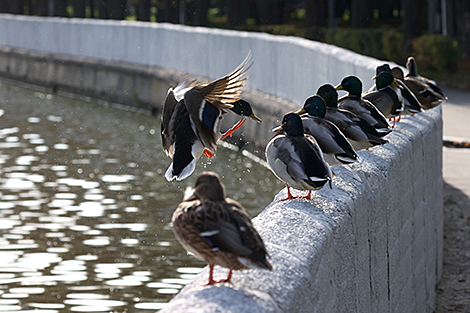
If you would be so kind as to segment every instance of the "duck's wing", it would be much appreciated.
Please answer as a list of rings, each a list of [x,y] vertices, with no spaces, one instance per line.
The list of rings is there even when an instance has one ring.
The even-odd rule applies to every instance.
[[[266,259],[267,254],[265,246],[260,236],[252,224],[248,214],[241,204],[229,198],[224,201],[211,201],[207,200],[192,202],[198,204],[187,210],[186,223],[188,227],[192,227],[191,231],[197,233],[197,237],[191,240],[193,248],[197,242],[198,252],[203,255],[211,254],[211,257],[216,258],[218,254],[214,253],[218,251],[229,253],[238,258],[245,266],[272,269],[271,265]],[[175,225],[178,227],[183,223]]]
[[[179,114],[177,108],[178,108],[184,98],[185,93],[189,90],[196,85],[196,80],[187,78],[181,82],[174,88],[169,88],[167,95],[164,102],[161,119],[161,127],[162,145],[163,149],[167,155],[171,157],[173,153],[172,148],[173,143],[174,131],[176,124],[175,122],[180,118],[178,115]]]
[[[179,119],[180,119],[182,113],[181,109],[183,109],[180,102],[177,101],[174,94],[173,89],[169,88],[164,104],[161,119],[161,129],[162,147],[164,151],[168,156],[172,157],[173,155],[174,131]]]
[[[305,182],[317,189],[322,188],[329,180],[331,188],[332,174],[331,169],[324,159],[322,152],[315,140],[313,136],[307,134],[303,137],[295,137],[291,138],[299,156],[302,161],[300,165],[302,166],[305,173],[308,178]]]
[[[357,142],[361,142],[367,144],[368,146],[372,146],[386,143],[388,141],[382,138],[375,128],[362,118],[346,110],[339,109],[335,110],[327,110],[326,118],[337,126],[347,138]],[[357,146],[353,145],[357,151],[358,150]]]
[[[195,134],[191,126],[188,113],[183,105],[181,105],[181,110],[184,111],[180,114],[180,118],[177,120],[174,132],[174,140],[171,148],[173,162],[170,165],[165,174],[166,179],[169,181],[175,179],[179,181],[185,179],[193,173],[195,169],[197,160],[200,158],[205,148],[198,138]]]
[[[432,90],[429,85],[426,84],[419,80],[409,77],[405,78],[405,83],[418,99],[424,109],[429,109],[434,107],[440,104],[443,100],[442,96]]]
[[[385,117],[369,100],[360,98],[358,99],[346,98],[342,98],[338,103],[338,108],[342,109],[347,110],[359,116],[365,120],[375,128],[385,134],[388,134],[391,130],[387,121]]]
[[[195,86],[186,91],[184,97],[184,102],[189,113],[192,125],[196,134],[207,148],[215,150],[217,141],[220,137],[220,118],[226,113],[225,109],[233,107],[232,103],[240,99],[241,91],[248,77],[244,76],[252,64],[251,59],[251,50],[246,59],[233,71],[225,76],[210,83],[203,83]]]
[[[402,80],[397,79],[395,80],[401,87],[400,92],[401,92],[403,100],[404,106],[404,110],[402,111],[406,114],[408,114],[412,115],[423,111],[420,103],[415,95]]]
[[[362,97],[372,103],[386,118],[390,118],[397,115],[401,112],[403,104],[402,101],[400,104],[400,99],[397,94],[392,88],[386,87],[381,90],[370,92],[363,95]]]
[[[251,66],[252,64],[252,54],[250,50],[248,55],[242,63],[237,68],[227,75],[212,82],[199,84],[187,91],[185,95],[186,104],[191,115],[193,111],[199,109],[192,109],[199,106],[202,99],[207,101],[213,104],[220,109],[227,109],[232,107],[231,103],[238,101],[240,99],[241,91],[244,86],[248,76],[244,76]],[[195,117],[198,114],[194,114]]]
[[[256,230],[253,226],[248,214],[241,204],[231,199],[227,198],[225,202],[208,202],[209,205],[217,206],[218,215],[216,219],[207,219],[205,225],[208,230],[204,236],[215,247],[222,251],[231,253],[236,255],[241,262],[246,266],[256,268],[272,269],[271,265],[266,259],[267,254],[265,246],[261,238]]]
[[[357,161],[358,156],[357,155],[353,148],[339,128],[329,121],[315,117],[303,117],[302,120],[305,132],[313,136],[318,144],[322,152],[326,154],[333,154],[342,163],[351,163]]]
[[[435,93],[439,95],[440,99],[445,100],[447,100],[447,96],[445,96],[441,88],[439,87],[435,81],[422,76],[410,76],[413,78],[418,79],[430,87]]]

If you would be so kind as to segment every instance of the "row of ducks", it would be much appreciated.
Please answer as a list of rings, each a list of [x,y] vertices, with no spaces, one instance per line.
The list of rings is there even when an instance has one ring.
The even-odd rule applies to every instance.
[[[315,95],[308,98],[300,110],[285,115],[280,126],[272,130],[278,133],[266,145],[266,158],[272,172],[287,185],[287,197],[279,201],[297,198],[291,194],[290,187],[309,191],[305,198],[310,199],[311,191],[321,189],[328,183],[332,189],[333,172],[329,166],[347,164],[359,161],[356,151],[387,143],[383,137],[390,133],[395,122],[390,126],[387,119],[394,119],[406,114],[411,115],[436,106],[446,99],[440,88],[432,81],[418,75],[415,59],[410,57],[407,63],[409,73],[405,76],[400,67],[392,68],[387,64],[377,67],[374,87],[362,94],[362,83],[357,77],[347,76],[337,87],[327,84],[320,87]],[[203,155],[213,157],[219,140],[229,136],[249,118],[261,122],[248,103],[239,97],[247,79],[245,75],[252,63],[251,51],[246,59],[233,71],[225,76],[212,82],[198,83],[188,80],[169,90],[164,104],[161,133],[163,150],[173,159],[165,175],[168,180],[181,180],[192,174],[197,160]],[[230,281],[233,270],[256,268],[272,270],[265,245],[253,225],[247,212],[239,202],[225,197],[224,187],[218,175],[212,172],[203,172],[196,179],[195,185],[175,211],[172,218],[173,228],[176,237],[185,249],[209,264],[209,285],[217,283]],[[242,117],[240,121],[223,134],[220,130],[220,121],[229,110]],[[227,279],[216,281],[213,277],[214,264],[230,269]],[[339,99],[337,90],[345,90],[349,94]]]
[[[356,76],[347,76],[336,88],[329,84],[322,85],[314,96],[308,98],[300,110],[285,115],[281,126],[273,130],[279,132],[266,146],[266,158],[274,174],[287,185],[287,196],[284,200],[296,198],[290,193],[290,187],[310,191],[305,198],[310,198],[312,190],[321,189],[327,182],[331,185],[333,173],[329,166],[353,163],[359,161],[356,151],[387,143],[383,137],[390,133],[395,124],[389,125],[387,118],[394,119],[403,115],[412,115],[437,106],[446,99],[441,89],[432,81],[417,75],[415,58],[409,57],[407,64],[409,72],[405,77],[400,67],[391,68],[388,64],[377,66],[374,84],[369,91],[362,93],[362,83]],[[349,94],[338,99],[337,90],[345,90]]]

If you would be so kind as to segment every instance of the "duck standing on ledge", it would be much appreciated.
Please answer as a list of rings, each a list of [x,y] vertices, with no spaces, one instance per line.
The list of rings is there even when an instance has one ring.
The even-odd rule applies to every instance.
[[[344,90],[348,92],[348,95],[341,97],[338,101],[338,108],[347,110],[361,117],[374,127],[382,137],[388,134],[392,131],[385,116],[368,100],[362,98],[362,83],[360,79],[355,76],[348,76],[343,79],[339,85],[334,88],[337,90]]]
[[[419,100],[406,84],[395,76],[394,71],[397,67],[391,70],[389,64],[384,64],[376,68],[376,74],[373,78],[375,80],[380,73],[385,71],[391,73],[394,78],[394,83],[398,86],[392,85],[388,87],[393,90],[397,93],[399,97],[401,102],[403,102],[403,108],[398,117],[397,121],[399,121],[402,115],[413,115],[423,111],[421,104]],[[376,83],[371,90],[376,91]]]
[[[387,143],[388,141],[382,138],[375,128],[362,118],[349,111],[337,108],[337,104],[338,94],[334,87],[329,84],[325,84],[318,89],[317,94],[324,99],[327,106],[327,110],[325,116],[325,118],[337,126],[348,139],[356,151]]]
[[[321,150],[315,140],[313,136],[304,133],[303,125],[300,116],[294,113],[288,113],[283,118],[282,125],[272,130],[280,133],[274,136],[267,145],[265,153],[267,161],[272,171],[278,178],[286,183],[288,196],[280,201],[298,198],[298,196],[293,196],[290,191],[290,187],[301,190],[309,190],[308,195],[303,198],[310,199],[311,191],[321,189],[329,181],[331,189],[332,176],[332,172],[329,166],[325,161]]]
[[[208,286],[220,282],[230,282],[233,270],[239,270],[253,268],[272,270],[272,265],[267,259],[268,255],[266,248],[260,236],[253,226],[250,218],[245,208],[238,202],[229,198],[225,198],[225,191],[218,175],[212,172],[203,172],[196,178],[195,187],[191,196],[183,201],[173,213],[172,220],[174,234],[183,247],[197,258],[208,263],[210,269]],[[230,269],[227,279],[216,281],[213,278],[213,271],[215,264]]]
[[[396,117],[400,115],[404,109],[404,105],[403,98],[400,92],[399,93],[400,88],[398,84],[396,83],[391,71],[383,71],[378,74],[376,78],[376,83],[375,83],[377,90],[368,92],[363,95],[363,98],[369,101],[374,104],[381,113],[387,118],[392,118]]]
[[[406,66],[408,70],[408,75],[407,73],[406,77],[410,77],[418,80],[421,81],[429,86],[433,91],[439,95],[442,100],[447,100],[447,98],[444,94],[442,90],[437,84],[434,80],[429,79],[418,74],[417,65],[416,61],[414,57],[409,57],[407,60]]]
[[[227,114],[227,109],[234,109],[234,103],[240,100],[241,91],[248,77],[243,76],[251,65],[251,55],[251,51],[245,59],[236,69],[227,75],[212,82],[196,84],[195,81],[186,81],[180,84],[174,89],[170,88],[164,103],[161,128],[162,145],[164,152],[174,160],[164,176],[170,181],[174,179],[183,180],[194,172],[196,161],[204,154],[211,158],[217,147],[217,141],[230,135],[243,124],[244,118],[223,135],[220,131],[220,123],[223,115]],[[235,107],[246,105],[244,103],[238,102]],[[253,114],[252,118],[256,119]]]
[[[438,105],[445,100],[437,93],[425,83],[419,80],[412,77],[404,77],[404,73],[400,67],[392,67],[392,73],[396,80],[403,82],[416,97],[424,110],[432,108]]]
[[[298,111],[294,113],[301,115],[304,132],[313,136],[318,144],[326,161],[330,166],[348,164],[358,161],[358,156],[354,149],[342,132],[338,128],[337,126],[324,118],[326,111],[326,105],[323,99],[320,96],[317,95],[307,98],[302,108]]]

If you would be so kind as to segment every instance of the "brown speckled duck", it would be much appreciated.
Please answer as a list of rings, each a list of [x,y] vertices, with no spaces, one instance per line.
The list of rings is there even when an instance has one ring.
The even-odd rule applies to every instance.
[[[442,100],[446,100],[447,98],[444,94],[442,90],[437,84],[435,81],[419,75],[418,73],[417,64],[415,58],[411,56],[407,60],[406,66],[409,72],[406,76],[406,77],[410,77],[421,81],[426,84],[436,93],[440,96]]]
[[[429,85],[418,79],[414,77],[410,76],[405,77],[403,71],[398,67],[392,68],[392,73],[396,80],[397,79],[403,81],[406,85],[416,97],[421,105],[423,109],[427,110],[432,108],[442,103],[445,99],[438,93],[433,90]]]
[[[241,204],[234,200],[225,197],[224,187],[216,173],[210,172],[203,172],[196,178],[195,187],[191,196],[183,201],[174,212],[172,219],[174,235],[187,251],[193,253],[195,257],[208,263],[210,270],[208,286],[220,282],[230,282],[233,270],[240,270],[253,268],[272,270],[272,264],[267,260],[268,254],[263,241],[254,227],[246,210]],[[216,264],[231,270],[226,279],[215,281],[213,277],[213,269]]]

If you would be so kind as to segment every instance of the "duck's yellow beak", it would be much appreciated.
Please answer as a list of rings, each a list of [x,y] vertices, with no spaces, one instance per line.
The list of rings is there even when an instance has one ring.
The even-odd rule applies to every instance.
[[[271,130],[274,132],[284,131],[283,130],[283,129],[282,125],[277,127]]]
[[[295,112],[293,113],[300,115],[307,113],[307,112],[304,108],[303,106],[302,108]]]
[[[372,78],[372,80],[375,80],[377,77],[377,75],[374,75]]]
[[[249,117],[254,120],[260,123],[263,121],[253,113],[249,116]]]
[[[394,79],[392,83],[390,84],[393,86],[400,89],[403,89],[403,87],[398,84],[395,79]]]
[[[335,87],[335,90],[344,90],[343,86],[341,85],[343,84],[339,84],[339,85]]]

